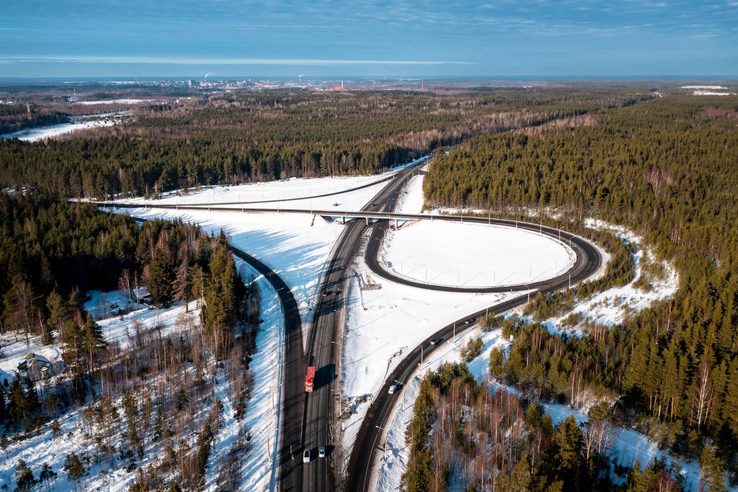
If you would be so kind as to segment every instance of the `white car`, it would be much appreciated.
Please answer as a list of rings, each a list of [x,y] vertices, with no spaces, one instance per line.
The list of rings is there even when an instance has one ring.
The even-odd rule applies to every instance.
[[[391,385],[388,390],[388,394],[390,395],[394,394],[397,389],[397,385]]]
[[[324,447],[319,447],[318,452],[318,457],[321,458],[325,458],[326,454],[326,448]]]
[[[303,463],[310,463],[311,459],[311,451],[308,449],[306,449],[303,453]]]

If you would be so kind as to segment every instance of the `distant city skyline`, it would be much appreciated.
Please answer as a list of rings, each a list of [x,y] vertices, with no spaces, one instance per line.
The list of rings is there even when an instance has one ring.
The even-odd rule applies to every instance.
[[[602,76],[612,77],[705,76],[738,76],[738,1],[652,1],[568,0],[442,1],[438,0],[334,2],[328,0],[267,2],[223,0],[216,2],[186,0],[151,2],[140,0],[118,2],[109,0],[59,2],[27,0],[5,4],[0,23],[0,77],[189,77],[212,73],[212,77],[281,76],[427,77]]]

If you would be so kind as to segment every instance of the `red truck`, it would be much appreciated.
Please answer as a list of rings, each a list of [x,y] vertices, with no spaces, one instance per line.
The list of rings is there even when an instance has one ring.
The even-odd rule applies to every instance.
[[[314,366],[310,366],[307,368],[307,372],[305,380],[305,391],[308,392],[313,392],[315,373],[315,368]]]

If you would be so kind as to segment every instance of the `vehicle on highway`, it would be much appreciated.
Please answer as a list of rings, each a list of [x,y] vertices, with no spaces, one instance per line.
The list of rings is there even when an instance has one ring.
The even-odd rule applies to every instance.
[[[315,367],[310,365],[307,369],[307,372],[305,380],[305,392],[313,392],[314,385],[315,371]]]
[[[441,343],[443,340],[443,338],[437,338],[430,341],[430,345],[434,346]]]
[[[397,389],[397,385],[391,385],[388,390],[388,394],[390,395],[394,394]]]
[[[318,450],[318,457],[321,458],[325,458],[326,454],[326,448],[321,446]]]
[[[309,449],[305,449],[303,453],[303,463],[310,463],[311,459],[311,452]]]

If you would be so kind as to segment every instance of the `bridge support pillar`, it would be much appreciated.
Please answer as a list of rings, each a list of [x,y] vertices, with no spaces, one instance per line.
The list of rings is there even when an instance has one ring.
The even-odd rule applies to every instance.
[[[366,222],[367,227],[369,224],[369,217],[367,217],[365,218]]]
[[[342,224],[345,224],[345,216],[342,216],[341,218]]]
[[[395,228],[398,229],[398,219],[395,219]]]

